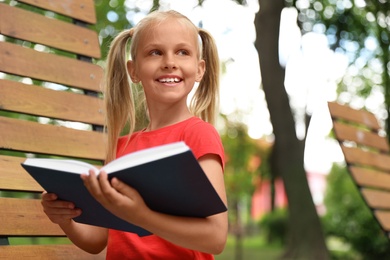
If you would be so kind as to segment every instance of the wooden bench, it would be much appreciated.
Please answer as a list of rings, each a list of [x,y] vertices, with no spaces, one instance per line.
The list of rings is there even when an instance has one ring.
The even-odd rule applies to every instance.
[[[0,259],[105,259],[105,253],[94,255],[88,254],[72,245],[58,226],[51,223],[42,210],[40,199],[42,189],[19,165],[28,157],[46,157],[50,156],[85,159],[100,165],[105,157],[102,127],[104,122],[100,92],[100,83],[103,73],[101,66],[93,64],[92,60],[100,58],[100,47],[97,33],[88,27],[96,23],[94,0],[27,0],[14,1],[10,4],[0,4],[0,212]]]
[[[348,168],[354,182],[358,187],[363,198],[367,205],[372,211],[376,219],[385,233],[387,237],[390,237],[390,158],[388,141],[383,130],[374,114],[364,110],[357,110],[345,105],[341,105],[335,102],[328,102],[328,106],[333,123],[333,128],[335,137],[339,142]]]

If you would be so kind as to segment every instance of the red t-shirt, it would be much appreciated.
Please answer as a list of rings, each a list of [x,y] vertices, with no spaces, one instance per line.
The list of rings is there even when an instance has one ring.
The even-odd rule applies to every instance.
[[[201,156],[208,154],[215,154],[219,156],[221,160],[221,164],[224,169],[224,151],[220,137],[213,126],[196,117],[192,117],[184,121],[154,131],[146,132],[142,131],[134,133],[129,140],[125,137],[120,138],[118,142],[117,158],[129,153],[154,146],[180,141],[184,141],[192,150],[198,160]],[[209,259],[214,259],[213,255],[192,250],[181,247],[167,241],[155,235],[140,237],[136,234],[114,230],[109,230],[109,234],[107,250],[107,259],[130,259],[155,260],[160,259],[164,260],[168,259],[173,260],[200,259],[204,260]]]

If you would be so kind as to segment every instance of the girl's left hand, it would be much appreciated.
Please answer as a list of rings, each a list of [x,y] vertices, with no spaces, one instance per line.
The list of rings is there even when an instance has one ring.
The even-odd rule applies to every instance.
[[[97,177],[95,171],[91,169],[88,176],[86,173],[81,175],[84,184],[93,197],[108,210],[115,215],[133,224],[141,226],[143,217],[148,213],[149,209],[144,202],[138,191],[117,179],[118,178],[113,178],[110,183],[107,175],[104,171],[100,172],[99,177]]]

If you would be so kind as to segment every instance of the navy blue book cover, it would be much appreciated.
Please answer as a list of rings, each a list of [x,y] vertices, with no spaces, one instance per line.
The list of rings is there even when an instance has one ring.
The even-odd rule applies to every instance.
[[[205,217],[226,211],[227,209],[198,163],[191,150],[129,168],[110,173],[109,178],[116,177],[136,189],[141,195],[146,203],[152,210],[172,215],[194,217]],[[92,197],[84,186],[79,174],[61,171],[35,166],[22,164],[25,170],[48,192],[56,193],[61,200],[71,201],[75,203],[76,207],[81,208],[83,213],[74,219],[77,222],[130,232],[143,236],[152,234],[146,230],[125,221],[112,214],[102,206]]]

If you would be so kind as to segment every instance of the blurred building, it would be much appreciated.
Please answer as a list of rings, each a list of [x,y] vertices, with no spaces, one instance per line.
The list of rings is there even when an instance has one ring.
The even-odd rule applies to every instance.
[[[256,187],[252,199],[251,215],[254,220],[258,220],[266,213],[272,211],[271,188],[270,180],[257,178],[254,183]],[[325,193],[326,185],[326,174],[322,173],[311,172],[307,172],[307,177],[313,200],[316,207],[319,215],[323,215],[325,212],[325,207],[323,201]],[[282,179],[275,179],[274,190],[275,195],[274,200],[274,208],[284,208],[287,206],[288,202],[283,183]]]

